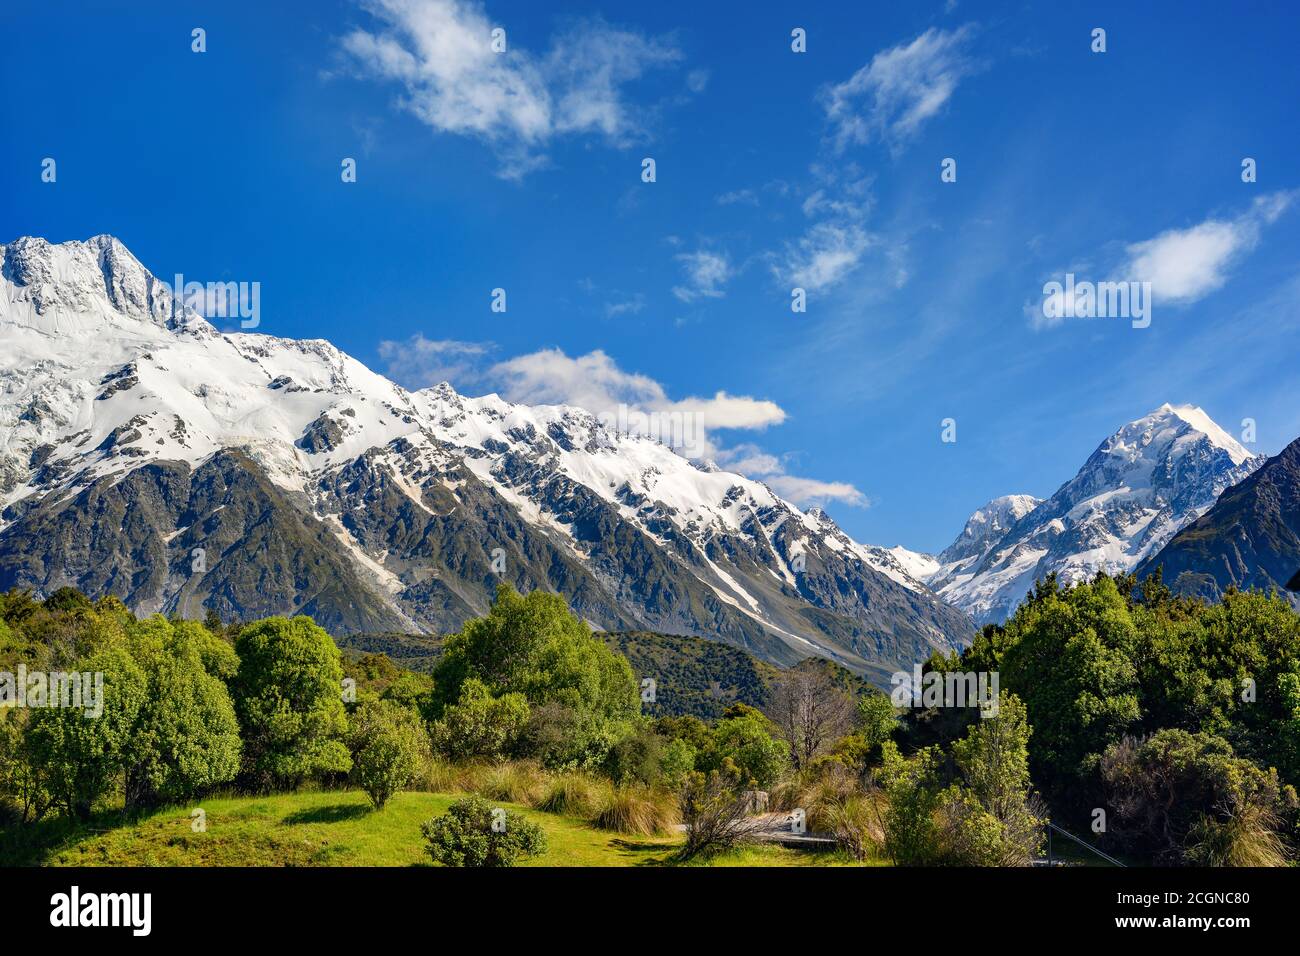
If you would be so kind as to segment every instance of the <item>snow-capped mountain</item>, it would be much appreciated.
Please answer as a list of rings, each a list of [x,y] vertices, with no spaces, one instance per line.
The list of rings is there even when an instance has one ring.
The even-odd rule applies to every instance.
[[[1252,455],[1196,406],[1167,404],[1124,426],[1096,450],[1077,474],[1044,502],[1023,494],[996,499],[974,514],[957,540],[938,557],[939,568],[923,578],[951,604],[970,613],[979,624],[1005,620],[1038,580],[1055,571],[1063,585],[1087,579],[1099,572],[1129,572],[1212,506],[1222,492],[1250,475],[1266,459]]]
[[[588,410],[462,396],[446,384],[411,393],[325,342],[220,331],[186,308],[113,237],[56,244],[28,237],[0,247],[0,588],[75,585],[92,594],[115,593],[135,609],[199,615],[206,606],[229,618],[308,612],[336,631],[449,630],[486,609],[497,581],[560,592],[598,628],[642,628],[718,638],[783,663],[816,653],[877,677],[969,640],[971,621],[942,601],[889,551],[855,543],[820,510],[800,511],[758,481],[688,461],[652,439],[615,433]]]

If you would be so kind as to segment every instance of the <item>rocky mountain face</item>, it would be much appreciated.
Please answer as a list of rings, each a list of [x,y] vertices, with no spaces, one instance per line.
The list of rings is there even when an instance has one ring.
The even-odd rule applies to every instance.
[[[1300,438],[1237,485],[1225,491],[1213,507],[1181,530],[1165,547],[1138,567],[1142,576],[1162,567],[1164,580],[1176,592],[1215,600],[1230,586],[1281,592],[1296,608],[1300,606],[1300,554]]]
[[[1100,445],[1074,477],[1043,502],[1024,495],[998,499],[975,514],[957,541],[938,558],[939,567],[924,578],[947,601],[972,615],[978,624],[1005,620],[1038,580],[1055,571],[1063,585],[1085,580],[1099,572],[1129,572],[1166,545],[1183,528],[1205,513],[1224,491],[1251,475],[1265,459],[1252,455],[1197,407],[1165,405],[1120,429]]]
[[[449,631],[487,608],[497,582],[561,592],[596,628],[698,635],[727,642],[778,664],[821,655],[879,681],[938,650],[958,648],[974,634],[970,618],[943,602],[891,552],[852,541],[824,512],[799,510],[756,481],[688,461],[652,439],[614,432],[587,410],[462,396],[446,384],[411,393],[321,340],[292,340],[251,333],[223,333],[185,307],[115,239],[103,236],[59,245],[28,237],[0,247],[0,517],[0,588],[29,587],[45,594],[66,583],[92,594],[115,593],[137,610],[198,615],[207,607],[235,620],[275,613],[309,613],[336,632]]]

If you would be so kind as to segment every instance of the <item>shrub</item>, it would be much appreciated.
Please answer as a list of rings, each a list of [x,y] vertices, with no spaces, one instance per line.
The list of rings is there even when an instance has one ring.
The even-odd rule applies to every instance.
[[[664,743],[663,739],[646,724],[638,723],[631,732],[618,741],[610,751],[604,766],[605,772],[617,783],[637,782],[648,785],[655,785],[661,779]]]
[[[775,726],[760,712],[743,704],[737,704],[730,707],[713,731],[710,747],[696,764],[704,771],[720,770],[728,760],[740,774],[742,788],[769,789],[789,766],[789,749],[785,742],[778,737]]]
[[[750,834],[754,827],[747,815],[747,801],[744,795],[740,772],[730,763],[707,774],[697,771],[691,773],[680,794],[679,803],[682,820],[686,828],[686,841],[680,853],[681,859],[686,860],[701,854],[712,854],[733,848]]]
[[[504,759],[512,754],[529,719],[529,705],[520,693],[508,693],[496,698],[482,681],[471,677],[463,682],[457,703],[445,707],[441,718],[432,725],[432,735],[435,747],[444,755],[455,760],[471,758]]]
[[[665,832],[677,822],[677,814],[673,799],[670,795],[641,785],[620,785],[611,789],[593,822],[598,828],[626,834],[651,835]]]
[[[371,700],[361,704],[353,716],[349,740],[352,757],[351,780],[366,792],[377,809],[382,809],[392,795],[410,784],[428,751],[427,737],[419,718],[410,710],[390,701]]]
[[[1269,865],[1286,860],[1287,850],[1277,831],[1279,818],[1283,811],[1283,795],[1275,771],[1265,771],[1235,755],[1227,741],[1213,735],[1166,728],[1141,742],[1128,738],[1108,748],[1099,764],[1118,818],[1111,833],[1126,847],[1152,853],[1158,862],[1210,865],[1235,865],[1235,861],[1260,861],[1249,865]]]
[[[518,813],[495,808],[481,797],[473,796],[457,800],[444,815],[432,819],[423,824],[422,832],[428,844],[427,848],[434,862],[457,867],[511,867],[522,858],[540,855],[546,851],[546,841],[542,829]]]

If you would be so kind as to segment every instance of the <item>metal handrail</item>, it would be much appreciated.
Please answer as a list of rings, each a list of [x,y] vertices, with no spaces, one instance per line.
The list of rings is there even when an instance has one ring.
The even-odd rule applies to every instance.
[[[1051,831],[1057,832],[1117,867],[1126,868],[1125,864],[1076,836],[1046,820],[1046,825],[1049,830],[1048,863],[1052,862],[1051,839]]]

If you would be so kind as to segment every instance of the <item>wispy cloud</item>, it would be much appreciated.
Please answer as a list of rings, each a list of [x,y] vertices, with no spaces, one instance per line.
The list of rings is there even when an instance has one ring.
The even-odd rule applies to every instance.
[[[436,131],[481,138],[500,153],[504,178],[519,178],[545,161],[545,147],[554,137],[566,134],[597,134],[618,147],[644,135],[637,110],[629,108],[622,89],[652,69],[677,63],[683,56],[671,41],[613,27],[598,18],[577,22],[553,38],[546,53],[537,56],[516,46],[507,29],[505,53],[492,50],[492,30],[503,25],[492,20],[476,0],[367,0],[363,5],[380,23],[372,30],[356,29],[343,38],[342,47],[364,74],[400,84],[404,92],[398,104]],[[698,76],[692,86],[703,88]]]
[[[925,122],[937,114],[948,102],[962,80],[978,72],[983,66],[967,53],[974,29],[968,25],[950,31],[932,28],[910,42],[880,52],[847,80],[823,90],[823,102],[837,148],[880,140],[896,148],[916,133]]]
[[[431,340],[418,333],[403,341],[384,340],[379,343],[377,351],[386,364],[386,371],[390,378],[409,388],[422,388],[441,382],[455,382],[463,386],[478,380],[480,363],[493,349],[492,344],[450,340]]]
[[[682,265],[687,282],[672,289],[674,295],[682,302],[691,303],[702,298],[721,298],[725,293],[723,288],[732,276],[732,267],[726,253],[701,250],[679,254],[674,257]]]
[[[840,282],[855,269],[873,243],[872,237],[856,222],[823,222],[815,225],[796,241],[787,244],[784,252],[773,266],[773,271],[777,278],[793,287],[799,287],[811,292],[821,291]]]

